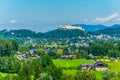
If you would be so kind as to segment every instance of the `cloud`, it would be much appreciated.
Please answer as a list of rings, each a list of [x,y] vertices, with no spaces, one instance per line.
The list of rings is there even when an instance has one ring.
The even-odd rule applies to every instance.
[[[11,24],[15,24],[17,22],[15,19],[13,20],[10,21]]]
[[[116,21],[120,21],[120,18],[117,18]]]
[[[111,15],[107,17],[103,18],[98,17],[98,18],[95,19],[91,22],[106,22],[110,21],[119,17],[119,14],[116,12]]]

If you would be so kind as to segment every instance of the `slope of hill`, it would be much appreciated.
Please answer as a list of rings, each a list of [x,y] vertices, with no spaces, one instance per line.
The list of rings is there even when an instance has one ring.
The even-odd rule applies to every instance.
[[[38,32],[40,33],[37,33],[34,31],[29,30],[25,29],[14,30],[10,30],[8,31],[7,29],[0,31],[0,34],[4,36],[5,37],[13,37],[24,38],[28,37],[35,38],[67,38],[76,37],[80,37],[78,36],[84,37],[88,35],[88,31],[87,33],[82,27],[78,27],[67,25],[60,27],[59,28],[48,32],[42,33]]]
[[[115,24],[111,26],[101,25],[92,25],[80,24],[76,24],[72,26],[76,26],[81,27],[87,31],[93,32],[105,29],[110,28],[115,28],[120,27],[120,24]]]
[[[60,26],[58,29],[45,33],[45,37],[50,38],[48,37],[53,38],[65,38],[78,37],[80,36],[83,37],[87,36],[88,33],[81,27],[72,26],[68,25],[64,25],[66,26]]]
[[[79,25],[74,26],[76,25],[72,26],[74,25],[67,25],[61,26],[57,29],[43,33],[39,32],[37,33],[34,31],[29,30],[25,29],[13,30],[9,30],[5,29],[0,31],[0,36],[5,37],[13,37],[24,38],[28,37],[35,38],[65,38],[80,37],[78,36],[82,37],[85,37],[92,34],[93,32],[95,35],[103,33],[101,34],[107,34],[107,35],[120,37],[120,25],[117,24],[109,27],[108,26],[100,25],[91,25],[79,24],[81,25],[77,24]],[[92,32],[89,32],[90,31]]]
[[[76,29],[70,30],[65,30],[58,29],[45,33],[45,37],[48,38],[68,38],[77,37],[82,36],[80,37],[85,37],[87,33],[81,30]]]
[[[3,36],[6,37],[13,37],[24,38],[28,37],[35,38],[41,37],[39,38],[43,37],[44,34],[39,32],[40,33],[37,33],[34,31],[29,30],[25,29],[13,30],[9,30],[5,29],[5,30],[0,31]]]
[[[95,31],[104,29],[108,28],[108,26],[100,25],[92,25],[80,24],[76,24],[72,26],[78,26],[79,27],[80,26],[86,30],[86,31],[95,32]]]
[[[120,27],[114,27],[116,28],[112,27],[114,28],[109,28],[97,31],[95,34],[106,34],[112,36],[120,37]]]

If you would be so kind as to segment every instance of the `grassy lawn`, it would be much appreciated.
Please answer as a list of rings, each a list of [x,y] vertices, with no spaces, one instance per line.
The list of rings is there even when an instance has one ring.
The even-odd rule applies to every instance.
[[[74,75],[78,72],[76,71],[80,71],[76,69],[69,69],[70,68],[70,67],[75,68],[76,68],[82,64],[85,63],[94,63],[94,60],[80,59],[66,60],[58,59],[54,59],[53,62],[57,67],[62,67],[69,68],[67,69],[65,69],[64,68],[63,73],[67,74]],[[96,71],[93,71],[97,77],[98,79],[102,80],[102,72],[98,71],[100,72]]]
[[[81,65],[79,64],[86,63],[94,63],[94,61],[92,60],[81,59],[67,60],[58,59],[54,59],[53,62],[57,67],[64,67],[68,69],[64,69],[63,72],[64,73],[66,74],[75,75],[78,70],[76,69],[73,68],[77,68],[77,67]],[[117,62],[113,61],[115,62],[110,61],[112,62],[105,62],[108,66],[109,69],[115,72],[120,72],[120,62],[119,61]],[[102,76],[103,72],[101,71],[93,71],[98,79],[101,80],[102,80]],[[71,67],[74,69],[69,69]]]
[[[66,74],[75,75],[77,72],[78,71],[80,70],[74,70],[76,69],[71,70],[69,69],[67,70],[63,70],[63,73]]]
[[[13,75],[17,76],[17,74],[16,74],[4,73],[0,72],[0,76],[3,77],[4,77],[9,74],[9,75]]]
[[[0,71],[0,76],[2,77],[4,77],[9,74],[5,73],[1,73]]]
[[[58,59],[54,59],[53,62],[57,67],[65,67],[66,68],[73,67],[77,68],[79,66],[84,63],[94,63],[94,61],[92,60],[80,59],[66,60]]]
[[[98,79],[101,80],[102,80],[102,79],[103,75],[102,77],[103,72],[101,71],[93,71]]]
[[[107,66],[108,64],[109,69],[110,69],[116,72],[120,72],[120,62],[119,61],[117,62],[106,62]]]

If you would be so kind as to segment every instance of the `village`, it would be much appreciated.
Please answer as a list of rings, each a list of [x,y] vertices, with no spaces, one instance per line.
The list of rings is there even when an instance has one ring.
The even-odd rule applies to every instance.
[[[89,60],[94,60],[94,62],[92,63],[84,63],[83,61],[83,63],[79,65],[79,67],[80,65],[79,70],[84,71],[89,71],[93,70],[100,71],[104,71],[109,70],[108,65],[104,63],[107,62],[111,62],[112,61],[117,62],[120,60],[118,59],[113,58],[109,59],[105,58],[106,59],[96,59],[96,61],[94,57],[96,57],[91,54],[88,55],[89,59],[87,60],[91,59]],[[20,51],[16,52],[17,53],[13,56],[16,58],[20,60],[26,60],[39,59],[40,57],[41,56],[35,53],[33,53],[39,49],[31,49],[31,50],[27,52],[28,51],[24,52],[18,52]],[[59,55],[59,57],[57,57],[58,59],[65,60],[65,61],[68,60],[74,60],[78,58],[79,57],[75,54],[68,54],[64,55]],[[46,50],[46,54],[49,54],[48,49]],[[55,51],[57,51],[56,49]]]

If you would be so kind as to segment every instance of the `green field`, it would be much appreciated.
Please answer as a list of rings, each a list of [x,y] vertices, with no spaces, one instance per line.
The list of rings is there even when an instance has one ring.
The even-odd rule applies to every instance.
[[[63,67],[67,68],[72,67],[76,68],[82,64],[85,63],[94,63],[94,61],[92,60],[81,59],[67,60],[56,59],[52,61],[54,62],[53,63],[58,67]]]
[[[107,66],[108,64],[109,69],[110,69],[116,72],[120,72],[120,62],[119,61],[117,62],[106,62]]]
[[[4,73],[0,72],[0,77],[4,77],[8,75],[13,75],[17,76],[17,74],[16,74]]]
[[[78,72],[76,71],[80,71],[78,70],[74,70],[76,69],[71,70],[70,69],[66,70],[63,70],[63,73],[67,74],[74,75]]]
[[[79,71],[79,69],[77,70],[77,67],[84,63],[94,63],[95,61],[94,60],[80,59],[67,60],[55,59],[54,58],[53,63],[58,67],[65,68],[67,69],[63,69],[63,73],[67,74],[74,75],[78,72],[77,71]],[[93,71],[97,77],[98,79],[102,80],[102,72],[100,71]],[[72,69],[71,70],[71,68],[72,68]]]
[[[68,60],[54,59],[53,62],[57,67],[65,68],[67,69],[63,69],[63,73],[73,75],[75,75],[77,71],[80,71],[76,69],[77,67],[84,63],[92,63],[96,62],[92,60],[80,59]],[[112,62],[105,62],[108,66],[109,69],[115,72],[120,72],[120,62],[114,62],[110,61]],[[102,80],[102,76],[103,72],[101,71],[93,71],[97,77],[98,79]],[[72,68],[74,69],[71,69]]]

